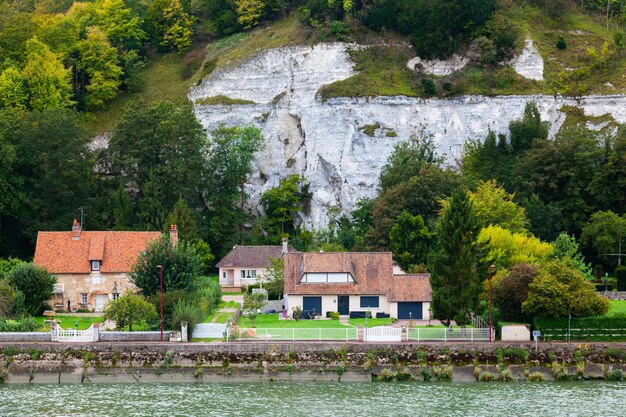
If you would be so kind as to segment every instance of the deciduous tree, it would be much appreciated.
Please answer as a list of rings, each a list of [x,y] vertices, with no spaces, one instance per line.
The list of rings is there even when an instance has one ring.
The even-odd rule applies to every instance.
[[[144,295],[150,295],[160,292],[160,271],[158,265],[162,265],[163,279],[163,291],[176,290],[193,291],[196,286],[196,280],[201,274],[201,261],[193,246],[189,242],[181,241],[174,247],[168,236],[164,237],[149,244],[145,252],[141,253],[130,274],[130,280],[141,290]]]
[[[158,317],[156,308],[142,297],[131,292],[128,292],[116,300],[111,301],[105,306],[104,313],[104,320],[109,320],[114,322],[118,330],[128,328],[128,331],[133,331],[133,324],[137,324],[143,322],[155,324],[154,323]]]
[[[537,276],[529,286],[528,298],[522,304],[523,313],[545,317],[565,317],[569,315],[582,317],[600,315],[606,313],[609,308],[609,300],[598,295],[593,285],[577,270],[572,268],[560,261],[553,261],[542,268]]]

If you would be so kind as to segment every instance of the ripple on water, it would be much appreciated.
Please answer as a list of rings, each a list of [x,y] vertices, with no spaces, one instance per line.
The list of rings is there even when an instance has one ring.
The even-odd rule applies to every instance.
[[[148,416],[152,417],[169,416],[343,416],[507,416],[538,415],[542,417],[581,416],[609,416],[626,415],[626,384],[607,382],[527,383],[343,383],[315,382],[287,383],[188,384],[96,384],[74,385],[0,385],[0,416],[83,416],[87,417]]]

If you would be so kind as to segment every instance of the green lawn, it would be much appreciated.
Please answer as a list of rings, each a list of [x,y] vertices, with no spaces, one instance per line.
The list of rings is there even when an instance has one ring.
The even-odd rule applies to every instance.
[[[626,300],[609,300],[611,305],[610,309],[605,316],[608,317],[622,316],[626,316]]]
[[[259,328],[347,328],[351,327],[340,323],[339,320],[326,319],[316,320],[279,320],[279,314],[260,314],[255,321],[254,327]],[[391,319],[374,319],[368,319],[368,327],[388,325],[391,323]],[[249,319],[241,317],[238,322],[238,326],[245,328],[252,327]],[[360,325],[365,327],[365,319],[350,319],[349,322],[352,326]]]
[[[54,318],[58,323],[60,320],[60,327],[64,329],[77,328],[79,330],[84,330],[90,327],[94,323],[102,323],[104,319],[100,316],[96,317],[74,316],[54,316]],[[43,325],[45,321],[51,319],[50,317],[43,316],[39,316],[34,318]],[[76,323],[79,325],[76,327]]]

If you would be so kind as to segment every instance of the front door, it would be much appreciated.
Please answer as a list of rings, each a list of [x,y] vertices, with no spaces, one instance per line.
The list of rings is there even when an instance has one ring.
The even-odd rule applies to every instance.
[[[341,315],[349,315],[349,296],[338,296],[338,313]]]
[[[102,311],[108,299],[107,295],[96,295],[95,298],[95,310],[98,311]]]

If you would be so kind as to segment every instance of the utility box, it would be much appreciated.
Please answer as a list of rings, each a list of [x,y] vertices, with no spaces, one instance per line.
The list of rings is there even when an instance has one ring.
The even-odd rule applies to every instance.
[[[515,324],[513,325],[508,325],[502,326],[501,337],[502,341],[531,341],[530,333],[529,329],[523,324]]]

